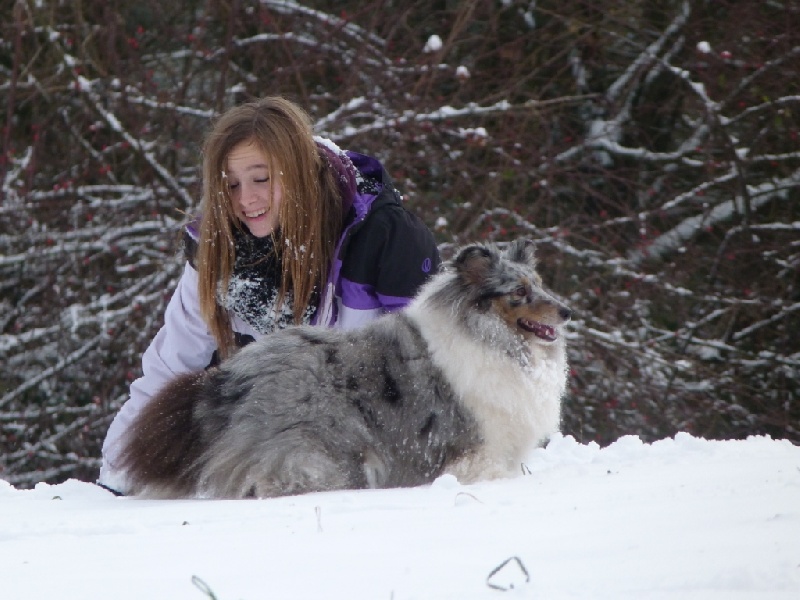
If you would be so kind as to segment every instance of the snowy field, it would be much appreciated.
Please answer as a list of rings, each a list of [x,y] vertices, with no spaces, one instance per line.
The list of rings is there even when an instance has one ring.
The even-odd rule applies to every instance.
[[[203,600],[323,599],[327,600],[494,599],[510,598],[553,599],[800,599],[800,446],[761,437],[740,441],[708,441],[683,434],[650,445],[628,436],[605,448],[580,444],[569,437],[559,437],[525,461],[530,473],[513,479],[463,486],[451,477],[443,477],[429,486],[411,489],[336,492],[267,500],[221,501],[150,501],[115,497],[94,485],[75,481],[23,491],[0,481],[0,598],[48,600],[136,599]]]

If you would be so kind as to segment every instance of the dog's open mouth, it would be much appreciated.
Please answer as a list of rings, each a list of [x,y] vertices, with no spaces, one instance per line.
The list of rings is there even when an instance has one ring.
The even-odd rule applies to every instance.
[[[539,338],[550,342],[554,341],[558,338],[554,327],[536,321],[532,321],[521,318],[517,321],[518,326],[527,331],[532,333]]]

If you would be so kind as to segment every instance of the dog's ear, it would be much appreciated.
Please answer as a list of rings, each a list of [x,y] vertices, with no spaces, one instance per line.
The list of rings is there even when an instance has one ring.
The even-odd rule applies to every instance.
[[[461,250],[453,262],[456,270],[463,279],[468,283],[472,285],[479,285],[485,281],[496,259],[496,255],[491,252],[488,248],[477,244],[468,246]]]
[[[535,255],[536,245],[531,239],[521,238],[512,242],[508,247],[506,251],[506,256],[509,261],[526,264],[533,267],[538,263]]]

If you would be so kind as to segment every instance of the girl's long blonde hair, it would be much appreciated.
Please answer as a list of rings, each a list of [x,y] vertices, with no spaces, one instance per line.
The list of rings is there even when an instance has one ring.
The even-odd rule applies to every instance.
[[[203,152],[203,180],[202,215],[196,264],[199,276],[199,302],[202,315],[216,341],[222,359],[236,350],[228,311],[219,302],[218,293],[226,294],[235,263],[234,228],[244,228],[235,215],[225,173],[228,155],[233,148],[243,142],[253,142],[269,160],[271,186],[281,186],[283,195],[279,210],[279,225],[273,236],[282,273],[278,299],[279,306],[292,294],[294,322],[300,323],[316,289],[321,294],[342,227],[343,203],[335,175],[314,141],[310,118],[299,106],[281,97],[268,97],[237,106],[220,116],[206,137]]]

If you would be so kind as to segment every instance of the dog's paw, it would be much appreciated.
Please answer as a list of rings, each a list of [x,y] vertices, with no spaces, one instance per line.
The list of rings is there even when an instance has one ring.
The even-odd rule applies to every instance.
[[[502,462],[490,458],[483,455],[478,454],[464,457],[452,463],[445,468],[444,472],[456,477],[460,483],[464,484],[511,477],[516,471],[511,470]]]

